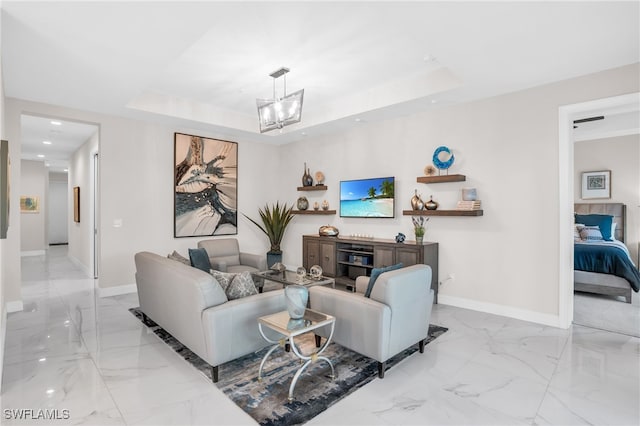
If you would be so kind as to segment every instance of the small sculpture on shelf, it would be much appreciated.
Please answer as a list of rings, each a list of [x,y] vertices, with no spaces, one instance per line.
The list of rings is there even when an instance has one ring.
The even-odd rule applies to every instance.
[[[319,228],[319,236],[338,236],[339,234],[339,229],[334,226],[328,225],[324,225]]]
[[[411,199],[411,206],[413,210],[422,210],[424,207],[424,203],[421,199],[421,198],[417,193],[417,189],[414,190],[414,195]]]
[[[439,203],[433,200],[433,196],[430,196],[430,200],[425,203],[424,205],[427,210],[435,210],[438,208],[439,204]]]
[[[324,201],[323,199],[322,205],[322,209],[326,211],[327,210],[329,209],[329,202],[325,199]]]
[[[309,204],[307,198],[303,196],[302,196],[297,199],[297,206],[299,210],[304,211],[308,209]]]
[[[446,170],[448,176],[448,169],[451,167],[455,160],[455,157],[452,151],[448,147],[444,146],[438,146],[434,152],[432,159],[435,166],[439,171],[439,175],[441,170]]]
[[[398,233],[395,237],[396,244],[397,243],[402,243],[404,242],[406,238],[405,234],[401,233]]]
[[[315,172],[316,186],[322,186],[324,183],[325,179],[325,175],[320,171]]]
[[[412,220],[414,228],[414,232],[417,244],[422,244],[423,240],[426,230],[426,222],[430,219],[422,216],[412,216]]]
[[[430,165],[425,166],[424,170],[424,174],[427,176],[431,176],[435,175],[436,171],[436,169],[432,164],[428,164]]]
[[[319,203],[316,201],[315,203],[314,201],[313,209],[316,211],[318,211],[320,207]]]

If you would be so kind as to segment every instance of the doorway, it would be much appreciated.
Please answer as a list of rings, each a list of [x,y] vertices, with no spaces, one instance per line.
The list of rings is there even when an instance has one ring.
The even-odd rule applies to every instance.
[[[574,185],[579,184],[576,180],[576,170],[574,165],[575,153],[573,121],[588,116],[596,116],[604,112],[640,110],[640,93],[630,94],[559,107],[559,180],[560,184],[559,199],[559,222],[560,226],[559,249],[560,258],[559,273],[559,314],[560,326],[568,328],[574,320],[573,247],[573,221]],[[628,208],[640,213],[640,202],[631,203]],[[636,225],[636,229],[630,229],[627,231],[640,237],[640,230]],[[634,319],[629,317],[629,327],[636,327]],[[638,195],[640,198],[640,182],[637,182],[638,188]],[[634,298],[639,297],[634,292]],[[620,311],[614,307],[613,311]],[[603,328],[601,323],[598,328]]]

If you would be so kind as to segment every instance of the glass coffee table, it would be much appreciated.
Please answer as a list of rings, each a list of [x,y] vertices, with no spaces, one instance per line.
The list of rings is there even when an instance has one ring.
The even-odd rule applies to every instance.
[[[264,283],[265,280],[280,283],[285,287],[288,285],[302,285],[306,287],[310,287],[320,285],[331,285],[335,289],[335,280],[332,278],[321,276],[318,278],[314,278],[308,275],[300,279],[295,271],[286,270],[281,272],[280,271],[266,270],[268,271],[254,272],[251,273],[253,279],[260,293],[263,293]]]
[[[258,323],[259,331],[263,338],[268,342],[274,344],[264,356],[259,368],[258,376],[258,380],[262,381],[262,373],[266,362],[269,356],[279,347],[284,347],[288,344],[293,352],[301,361],[305,361],[296,372],[293,378],[289,389],[288,398],[289,402],[293,401],[293,395],[294,389],[299,378],[308,366],[318,360],[323,360],[331,367],[331,379],[335,380],[335,370],[330,360],[326,357],[321,355],[323,351],[327,348],[330,342],[334,331],[335,323],[335,317],[316,311],[307,308],[302,319],[291,319],[287,311],[276,313],[258,318]],[[301,353],[294,340],[296,337],[328,325],[332,328],[328,337],[322,346],[312,353],[306,355]],[[277,341],[269,338],[265,335],[263,327],[271,329],[284,337]]]

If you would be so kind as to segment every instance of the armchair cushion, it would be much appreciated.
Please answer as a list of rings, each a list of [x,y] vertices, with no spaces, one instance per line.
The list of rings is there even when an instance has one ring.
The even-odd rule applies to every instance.
[[[189,254],[191,266],[195,267],[203,271],[208,273],[211,269],[211,265],[207,253],[205,249],[200,248],[198,249],[189,249]]]
[[[392,271],[399,269],[403,267],[402,262],[397,264],[382,268],[375,268],[372,270],[368,285],[364,293],[364,297],[369,298],[373,289],[375,283],[377,279],[382,273]]]

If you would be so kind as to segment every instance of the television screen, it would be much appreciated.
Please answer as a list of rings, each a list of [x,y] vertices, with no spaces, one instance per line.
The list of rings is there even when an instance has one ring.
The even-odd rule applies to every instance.
[[[383,178],[377,178],[343,181],[340,182],[340,217],[362,217],[393,218],[395,209],[394,204],[394,177],[385,177]]]

